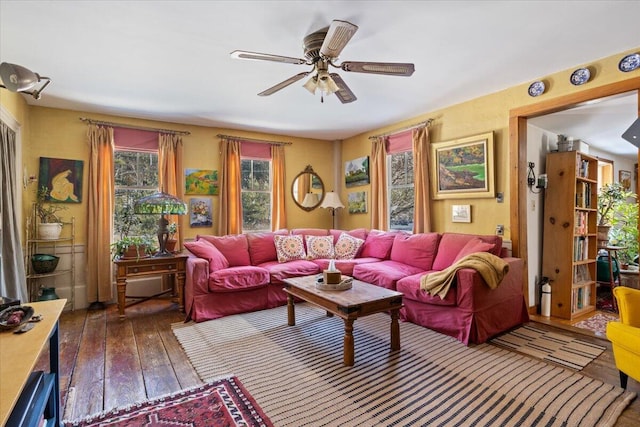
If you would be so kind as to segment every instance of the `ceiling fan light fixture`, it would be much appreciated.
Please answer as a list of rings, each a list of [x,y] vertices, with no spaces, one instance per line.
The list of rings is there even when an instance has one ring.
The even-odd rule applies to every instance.
[[[317,82],[317,76],[313,75],[303,86],[304,88],[308,90],[311,94],[315,95],[316,90],[318,85]]]
[[[52,81],[47,77],[43,77],[20,65],[3,62],[0,65],[0,78],[3,82],[0,86],[12,92],[19,92],[31,95],[36,99],[40,99],[40,94],[45,87]],[[30,90],[43,80],[47,80],[39,90]]]

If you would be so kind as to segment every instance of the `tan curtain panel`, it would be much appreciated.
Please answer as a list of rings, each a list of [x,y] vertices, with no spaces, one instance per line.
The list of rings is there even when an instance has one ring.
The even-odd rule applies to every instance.
[[[284,228],[286,228],[286,223],[285,200],[286,196],[285,181],[285,162],[284,147],[280,145],[271,145],[271,153],[272,173],[271,226],[273,231]]]
[[[112,300],[112,281],[110,245],[113,233],[114,196],[115,192],[114,175],[114,133],[113,128],[89,124],[87,133],[87,137],[90,148],[90,153],[88,173],[88,183],[87,238],[86,259],[87,271],[86,290],[88,303],[99,302],[106,302]]]
[[[220,140],[220,175],[219,179],[220,183],[219,208],[218,235],[235,234],[241,233],[242,229],[241,177],[241,164],[240,145],[239,141],[231,140],[224,138]]]
[[[422,127],[413,130],[412,135],[413,162],[414,168],[414,224],[413,233],[422,233],[431,231],[430,210],[430,203],[429,160],[429,135],[427,127]]]
[[[379,137],[373,141],[372,146],[370,170],[371,180],[371,229],[388,230],[388,225],[387,191],[386,182],[386,159],[385,138]]]
[[[158,162],[160,191],[173,195],[184,201],[184,176],[182,172],[183,168],[183,147],[182,136],[175,134],[159,133],[159,140]],[[171,222],[176,222],[179,226],[176,236],[178,241],[177,248],[182,248],[183,237],[181,231],[186,221],[182,215],[171,215],[167,218]]]

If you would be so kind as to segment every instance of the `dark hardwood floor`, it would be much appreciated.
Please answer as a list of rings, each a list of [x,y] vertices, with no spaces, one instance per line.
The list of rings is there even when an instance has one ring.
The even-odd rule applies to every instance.
[[[153,300],[127,308],[127,318],[120,321],[116,305],[108,306],[105,310],[64,312],[60,320],[60,355],[63,414],[65,419],[75,419],[125,405],[174,392],[197,385],[201,382],[173,334],[170,325],[184,320],[184,315],[177,310],[177,306],[168,300]],[[608,346],[607,350],[581,372],[585,375],[618,385],[619,379],[610,347],[607,341],[564,325],[561,332]],[[640,399],[636,398],[617,421],[616,426],[625,427],[638,426],[640,422]],[[628,389],[640,394],[640,384],[630,378]],[[38,369],[48,369],[48,355],[42,354]],[[537,324],[538,327],[560,330],[551,325]]]

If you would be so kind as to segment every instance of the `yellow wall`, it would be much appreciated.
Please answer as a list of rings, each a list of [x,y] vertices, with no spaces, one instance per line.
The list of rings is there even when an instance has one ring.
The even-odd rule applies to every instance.
[[[371,145],[369,136],[387,133],[431,118],[436,119],[429,129],[431,143],[446,141],[493,131],[495,148],[495,184],[496,192],[504,192],[504,203],[498,204],[495,199],[452,199],[432,201],[432,227],[434,231],[467,232],[485,234],[494,234],[497,223],[505,225],[505,238],[509,239],[511,234],[509,212],[511,205],[509,198],[509,113],[511,109],[562,96],[635,77],[640,76],[640,69],[627,73],[618,71],[618,62],[626,54],[639,51],[640,47],[625,52],[584,64],[547,76],[540,76],[547,88],[544,94],[535,98],[529,96],[527,91],[530,81],[504,90],[442,109],[430,112],[387,127],[376,129],[343,141],[342,150],[342,158],[346,161],[363,156],[370,155]],[[370,227],[370,215],[371,205],[368,214],[351,215],[345,210],[339,210],[340,220],[343,228]],[[472,208],[472,223],[451,223],[451,208],[452,204],[470,204]],[[589,67],[592,75],[591,80],[582,86],[574,86],[569,81],[570,74],[578,67]],[[370,185],[356,188],[347,189],[342,182],[341,196],[346,200],[348,191],[366,191],[370,197]],[[428,96],[428,94],[416,94],[416,96]]]
[[[85,161],[81,204],[68,204],[69,209],[60,213],[64,220],[75,215],[78,240],[80,244],[85,242],[86,231],[88,160],[89,150],[86,140],[87,125],[78,118],[87,117],[98,120],[113,121],[118,123],[187,131],[192,134],[183,137],[184,149],[184,168],[191,168],[219,170],[219,139],[216,134],[224,134],[250,138],[292,142],[292,145],[285,147],[286,165],[286,191],[289,195],[291,183],[296,175],[303,170],[306,165],[311,164],[320,177],[331,176],[332,170],[332,142],[217,128],[211,128],[85,113],[75,111],[38,107],[30,107],[29,112],[31,135],[24,149],[24,162],[30,175],[38,175],[39,157],[49,157],[79,160]],[[326,228],[331,227],[331,219],[322,208],[308,213],[298,208],[288,196],[286,201],[287,223],[288,228],[304,227],[308,226]],[[193,238],[197,234],[215,234],[217,227],[218,196],[211,196],[213,201],[214,217],[214,226],[209,228],[190,228],[186,219],[184,231],[185,238]],[[25,196],[25,206],[30,206],[35,194],[36,185],[34,182]],[[208,197],[206,196],[185,196],[186,202],[192,197]]]

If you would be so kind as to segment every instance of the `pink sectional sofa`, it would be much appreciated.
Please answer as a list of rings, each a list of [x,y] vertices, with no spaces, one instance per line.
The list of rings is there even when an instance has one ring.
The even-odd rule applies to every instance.
[[[402,292],[404,305],[400,318],[454,337],[466,344],[484,342],[491,337],[529,320],[522,290],[524,268],[522,259],[504,256],[501,237],[451,233],[432,233],[412,234],[360,229],[348,231],[315,229],[296,229],[265,233],[254,233],[224,236],[197,236],[196,241],[184,243],[190,254],[187,263],[187,272],[184,295],[187,318],[199,322],[228,315],[277,307],[286,304],[286,294],[283,290],[283,280],[290,277],[318,274],[328,266],[331,257],[336,257],[335,265],[344,274],[369,283]],[[498,288],[491,290],[476,270],[462,269],[457,272],[455,284],[443,299],[437,296],[431,296],[420,290],[420,278],[430,272],[443,270],[465,255],[480,251],[490,252],[503,258],[509,265],[509,271]],[[322,256],[325,249],[332,251],[330,256]],[[304,243],[304,250],[300,252],[300,242]]]

